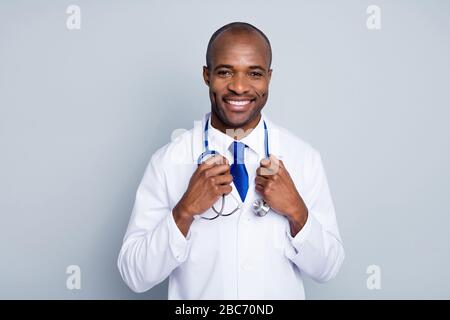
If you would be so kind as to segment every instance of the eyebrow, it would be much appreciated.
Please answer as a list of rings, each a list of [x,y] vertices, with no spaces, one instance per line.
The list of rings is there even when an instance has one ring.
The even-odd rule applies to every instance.
[[[233,66],[232,65],[220,64],[221,65],[217,65],[214,69],[215,72],[217,69],[224,68],[233,69]]]
[[[217,66],[214,69],[215,72],[217,69],[224,68],[233,69],[233,67],[234,66],[225,64],[221,64]],[[255,65],[254,66],[250,66],[249,69],[253,70],[257,69],[261,70],[265,72],[267,70],[261,66]]]
[[[248,68],[254,70],[255,69],[259,69],[265,72],[267,70],[261,66],[255,65],[256,66],[251,66]]]

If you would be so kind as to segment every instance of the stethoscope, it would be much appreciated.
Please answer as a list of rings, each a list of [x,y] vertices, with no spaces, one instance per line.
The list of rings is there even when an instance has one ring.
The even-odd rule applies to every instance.
[[[204,130],[204,150],[198,158],[197,163],[199,166],[205,158],[216,155],[221,155],[218,151],[209,149],[208,132],[208,128],[209,116],[206,116],[206,120]],[[256,200],[252,204],[252,209],[255,214],[260,217],[264,216],[269,212],[270,208],[264,200],[261,198]],[[234,213],[241,208],[242,204],[241,204],[235,209],[232,212],[225,214],[223,212],[225,204],[225,193],[222,197],[221,209],[217,210],[213,205],[212,210],[216,213],[216,217],[212,218],[209,218],[209,220],[215,219],[219,216],[228,216]],[[265,154],[266,158],[270,157],[269,151],[268,138],[268,130],[265,121],[263,121],[264,129],[264,134]]]

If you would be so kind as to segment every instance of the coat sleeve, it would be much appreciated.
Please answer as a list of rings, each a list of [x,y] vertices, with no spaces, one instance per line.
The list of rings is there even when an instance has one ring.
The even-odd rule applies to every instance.
[[[190,246],[190,231],[185,238],[175,222],[169,203],[167,193],[167,185],[164,179],[162,149],[159,149],[152,157],[146,169],[137,191],[134,205],[129,223],[117,261],[119,271],[125,283],[135,292],[143,292],[150,289],[167,278],[171,272],[186,260]]]
[[[304,201],[308,208],[308,216],[307,221],[303,228],[293,238],[288,230],[287,232],[291,242],[286,251],[286,255],[301,271],[309,276],[317,282],[325,282],[334,278],[337,274],[344,260],[345,255],[343,246],[339,232],[334,207],[321,157],[319,153],[313,149],[309,157],[306,161],[307,165],[306,170],[306,182],[309,187]]]

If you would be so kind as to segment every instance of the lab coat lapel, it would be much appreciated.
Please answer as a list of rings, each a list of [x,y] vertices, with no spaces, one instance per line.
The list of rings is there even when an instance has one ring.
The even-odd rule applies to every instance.
[[[280,146],[281,141],[280,140],[280,130],[277,125],[271,122],[271,121],[264,112],[263,114],[263,118],[266,123],[268,130],[268,137],[269,153],[275,155],[278,159],[282,159],[283,157]]]

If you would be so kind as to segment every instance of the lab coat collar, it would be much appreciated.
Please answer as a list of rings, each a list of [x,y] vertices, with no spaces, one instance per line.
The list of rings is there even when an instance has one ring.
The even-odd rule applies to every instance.
[[[275,156],[279,159],[283,158],[282,150],[280,147],[280,142],[281,137],[280,133],[282,129],[282,128],[272,122],[266,114],[262,111],[261,114],[262,114],[262,118],[266,123],[268,130],[268,136],[269,154],[271,154]],[[265,157],[265,152],[263,149],[262,156]],[[264,143],[263,141],[262,147],[264,148]]]

